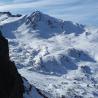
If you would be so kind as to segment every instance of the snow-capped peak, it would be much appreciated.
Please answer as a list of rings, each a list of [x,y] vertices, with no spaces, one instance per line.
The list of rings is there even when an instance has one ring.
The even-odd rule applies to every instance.
[[[37,12],[33,12],[31,15],[23,17],[19,17],[21,16],[20,14],[18,18],[18,15],[13,15],[9,12],[1,12],[3,16],[0,17],[0,21],[2,24],[5,23],[3,24],[7,23],[7,25],[11,25],[12,23],[12,27],[11,30],[13,27],[13,22],[15,19],[15,25],[18,26],[13,28],[17,29],[17,32],[21,32],[22,29],[22,33],[24,29],[25,31],[23,32],[27,33],[25,32],[32,34],[32,36],[36,36],[42,38],[49,38],[56,35],[61,34],[62,32],[66,34],[75,33],[73,34],[78,35],[84,32],[85,30],[85,26],[80,24],[74,23],[70,21],[64,21],[50,16],[43,13],[39,11],[35,11]],[[35,33],[33,32],[38,31]]]
[[[78,35],[84,32],[85,30],[85,26],[77,23],[74,23],[70,21],[64,21],[50,16],[43,13],[39,11],[35,11],[37,12],[33,12],[29,17],[28,15],[26,23],[28,26],[28,23],[30,28],[31,26],[30,30],[31,29],[39,31],[37,33],[38,36],[39,34],[39,37],[45,38],[49,38],[57,34],[59,34],[63,32],[67,34],[74,33],[77,35]]]

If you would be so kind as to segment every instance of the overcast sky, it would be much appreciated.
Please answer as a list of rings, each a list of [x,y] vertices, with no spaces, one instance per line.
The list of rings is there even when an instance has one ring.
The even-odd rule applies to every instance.
[[[71,21],[80,23],[89,25],[98,26],[98,0],[0,0],[0,11],[10,11],[16,14],[17,13],[28,14],[33,12],[34,11],[38,10],[44,13],[51,15],[60,19],[67,20],[71,20]]]

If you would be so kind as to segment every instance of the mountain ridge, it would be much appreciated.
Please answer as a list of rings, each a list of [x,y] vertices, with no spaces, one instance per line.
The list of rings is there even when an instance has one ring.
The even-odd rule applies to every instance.
[[[31,28],[32,30],[30,31],[29,29],[29,32],[32,32],[33,29],[41,30],[36,34],[39,35],[40,37],[47,38],[52,37],[53,35],[61,33],[61,32],[65,32],[66,34],[75,33],[77,35],[83,33],[85,31],[84,26],[85,25],[81,25],[80,23],[80,25],[76,23],[77,24],[73,24],[71,21],[63,21],[59,19],[54,18],[40,12],[41,11],[35,11],[37,12],[33,12],[31,15],[27,16],[28,15],[24,16],[23,15],[23,19],[19,18],[20,19],[24,21],[24,23],[28,26],[26,27],[31,26],[30,30]],[[16,16],[18,15],[13,15],[9,12],[2,12],[3,14],[7,14],[11,16]],[[44,34],[44,30],[46,30],[50,31],[50,32],[46,34],[45,32]]]

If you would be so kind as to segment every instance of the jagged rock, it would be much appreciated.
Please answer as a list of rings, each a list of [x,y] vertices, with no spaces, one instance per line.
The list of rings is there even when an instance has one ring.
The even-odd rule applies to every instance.
[[[10,17],[21,17],[23,15],[19,14],[14,15],[10,12],[0,12],[0,15],[5,14],[9,16]]]
[[[45,91],[44,93],[39,89],[32,85],[24,78],[23,77],[24,85],[25,89],[24,98],[49,98],[45,95]]]
[[[9,51],[8,42],[2,35],[0,31],[0,98],[23,98],[23,96],[24,88],[22,78],[18,72],[15,66],[14,62],[10,61],[9,55]]]

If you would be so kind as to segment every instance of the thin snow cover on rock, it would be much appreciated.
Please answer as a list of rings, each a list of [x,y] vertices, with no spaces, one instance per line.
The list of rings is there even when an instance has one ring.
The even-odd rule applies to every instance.
[[[29,83],[26,79],[23,78],[24,84],[25,89],[24,98],[49,98],[47,97],[46,97],[42,91],[31,85]]]
[[[15,63],[17,67],[20,74],[27,79],[29,83],[42,91],[43,91],[44,95],[50,98],[98,98],[98,29],[91,27],[90,27],[69,21],[65,21],[49,16],[38,11],[37,11],[35,12],[34,12],[30,15],[21,16],[14,15],[7,13],[0,13],[0,28],[2,31],[4,36],[8,39],[10,47],[10,54],[11,60],[15,61]]]

